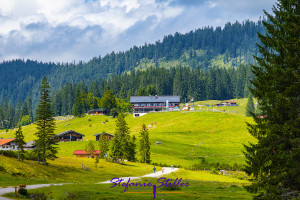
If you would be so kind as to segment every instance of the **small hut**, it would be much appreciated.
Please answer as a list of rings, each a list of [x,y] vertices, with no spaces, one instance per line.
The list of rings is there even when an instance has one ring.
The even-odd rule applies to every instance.
[[[114,135],[113,135],[109,133],[104,133],[106,137],[109,141],[113,139]],[[100,137],[103,133],[101,133],[93,135],[96,136],[96,141],[99,141]]]
[[[89,111],[89,115],[109,115],[109,113],[106,109],[98,108],[97,109],[93,109]]]

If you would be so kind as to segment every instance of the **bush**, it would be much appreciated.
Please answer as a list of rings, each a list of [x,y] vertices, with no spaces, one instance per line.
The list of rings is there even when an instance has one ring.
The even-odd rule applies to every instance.
[[[218,171],[214,168],[212,168],[210,173],[214,174],[218,174]]]
[[[5,168],[2,166],[0,166],[0,172],[6,172]]]
[[[18,190],[18,194],[19,194],[23,196],[28,196],[28,192],[27,189],[23,188],[21,188]]]

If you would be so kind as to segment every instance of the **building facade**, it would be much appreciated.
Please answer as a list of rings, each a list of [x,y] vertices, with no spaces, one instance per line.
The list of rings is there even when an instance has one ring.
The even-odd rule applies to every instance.
[[[89,111],[89,115],[109,115],[109,112],[105,109],[99,108],[95,108],[97,109],[93,109]]]
[[[73,130],[69,130],[62,132],[56,135],[57,137],[58,142],[62,142],[75,141],[82,141],[84,136],[84,135],[77,132]]]
[[[180,96],[159,96],[155,95],[157,96],[131,96],[130,99],[130,103],[132,104],[133,112],[134,117],[138,117],[146,114],[151,112],[170,111],[175,110],[179,110],[180,98]]]
[[[113,138],[115,136],[109,133],[104,133],[106,138],[107,138],[107,140],[111,141]],[[93,135],[96,136],[96,141],[99,141],[100,137],[103,133],[101,133]]]
[[[1,138],[0,141],[0,150],[18,150],[18,146],[15,142],[15,138]]]

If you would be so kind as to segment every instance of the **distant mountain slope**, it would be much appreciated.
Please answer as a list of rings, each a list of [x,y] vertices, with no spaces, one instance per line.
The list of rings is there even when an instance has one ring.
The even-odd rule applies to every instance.
[[[233,24],[227,23],[223,29],[220,27],[215,28],[210,27],[206,27],[189,32],[185,34],[176,33],[172,35],[165,36],[162,41],[158,41],[153,44],[148,44],[138,47],[135,46],[124,52],[113,52],[103,57],[95,57],[86,63],[80,62],[78,64],[68,63],[45,63],[34,61],[15,60],[2,62],[0,65],[0,104],[6,98],[15,105],[19,98],[22,102],[30,94],[35,103],[42,76],[47,76],[52,88],[56,90],[67,82],[76,82],[107,78],[114,75],[140,68],[151,66],[157,66],[169,67],[177,64],[184,65],[194,68],[199,68],[204,69],[214,65],[219,66],[237,66],[241,63],[249,63],[253,62],[252,54],[257,55],[257,51],[256,44],[258,40],[256,33],[264,31],[261,21],[256,22],[247,21],[242,23],[237,22]]]

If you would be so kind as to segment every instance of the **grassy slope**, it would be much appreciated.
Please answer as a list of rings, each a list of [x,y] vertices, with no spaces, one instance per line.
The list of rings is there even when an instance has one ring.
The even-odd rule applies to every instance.
[[[225,112],[212,112],[212,108],[197,106],[195,112],[173,112],[148,114],[142,117],[133,118],[131,114],[126,117],[131,133],[138,135],[138,131],[142,123],[149,124],[156,122],[155,127],[149,128],[152,156],[152,162],[179,165],[187,168],[198,162],[198,156],[204,156],[208,162],[221,162],[231,164],[245,162],[242,152],[243,148],[242,144],[255,140],[247,133],[245,121],[252,122],[251,118],[244,117],[245,106],[226,108]],[[95,169],[93,159],[70,157],[75,149],[84,149],[87,142],[86,140],[95,139],[93,134],[105,131],[113,133],[115,129],[115,120],[104,116],[86,116],[82,118],[58,120],[56,134],[65,130],[73,129],[86,135],[83,142],[71,142],[59,143],[60,150],[59,154],[60,158],[50,162],[50,166],[45,167],[32,161],[19,162],[12,158],[0,157],[0,166],[4,166],[8,173],[0,173],[0,186],[11,185],[53,182],[75,182],[77,185],[67,185],[34,190],[38,192],[45,192],[55,199],[61,199],[67,192],[75,196],[94,199],[111,198],[133,199],[148,198],[153,198],[152,194],[127,194],[123,192],[123,188],[110,189],[108,185],[94,185],[93,183],[121,176],[133,176],[150,173],[153,166],[131,163],[125,166],[106,162],[102,160]],[[214,199],[218,198],[233,199],[250,199],[250,195],[241,187],[246,181],[227,176],[212,174],[206,171],[190,171],[182,169],[175,173],[168,175],[169,178],[180,178],[191,183],[190,188],[183,188],[184,194],[160,194],[156,197],[167,199],[191,199],[195,198],[202,199]],[[27,141],[34,140],[35,125],[22,127]],[[93,171],[84,171],[80,169],[82,162]],[[194,103],[197,105],[219,103],[212,101]],[[2,135],[1,137],[13,136],[14,130]],[[162,141],[162,145],[153,145],[157,141]],[[245,100],[238,100],[238,104],[244,104]],[[109,122],[102,124],[107,118]]]
[[[49,161],[49,166],[44,166],[39,164],[35,161],[27,161],[21,162],[16,159],[3,156],[0,156],[0,166],[4,167],[6,172],[0,172],[0,186],[8,186],[21,184],[48,183],[58,182],[71,183],[95,183],[108,180],[114,177],[127,176],[138,176],[153,172],[152,171],[152,166],[139,163],[134,163],[128,162],[124,165],[108,162],[101,159],[95,168],[95,159],[69,157],[59,158],[53,161]],[[92,171],[81,170],[82,164],[89,168]]]
[[[243,144],[254,140],[247,131],[245,121],[251,122],[253,119],[242,116],[246,107],[240,106],[238,107],[223,107],[219,109],[234,109],[235,115],[222,112],[212,112],[211,108],[201,107],[201,112],[179,112],[157,113],[148,114],[142,117],[137,118],[133,118],[131,114],[127,115],[126,120],[130,128],[131,134],[135,134],[138,139],[140,127],[144,122],[147,126],[156,122],[155,126],[149,129],[150,139],[151,143],[152,161],[156,163],[179,165],[185,167],[189,167],[193,164],[198,163],[197,157],[205,157],[208,162],[216,162],[232,164],[236,163],[241,164],[245,161],[242,153],[243,149]],[[71,156],[74,150],[84,149],[88,140],[95,140],[94,134],[104,131],[114,133],[115,129],[115,119],[108,118],[107,116],[84,116],[86,117],[67,120],[66,119],[57,121],[57,128],[56,133],[72,129],[85,135],[83,142],[71,142],[59,143],[60,151],[58,156]],[[30,125],[22,128],[27,141],[35,139],[34,133],[36,130],[34,125]],[[13,137],[15,131],[11,131],[0,136],[2,137]],[[155,145],[155,141],[161,141],[162,145]],[[203,104],[208,102],[197,102],[196,105],[201,103]],[[102,124],[107,118],[109,122]],[[246,101],[243,98],[239,103]],[[209,101],[210,104],[216,103],[213,101]]]

